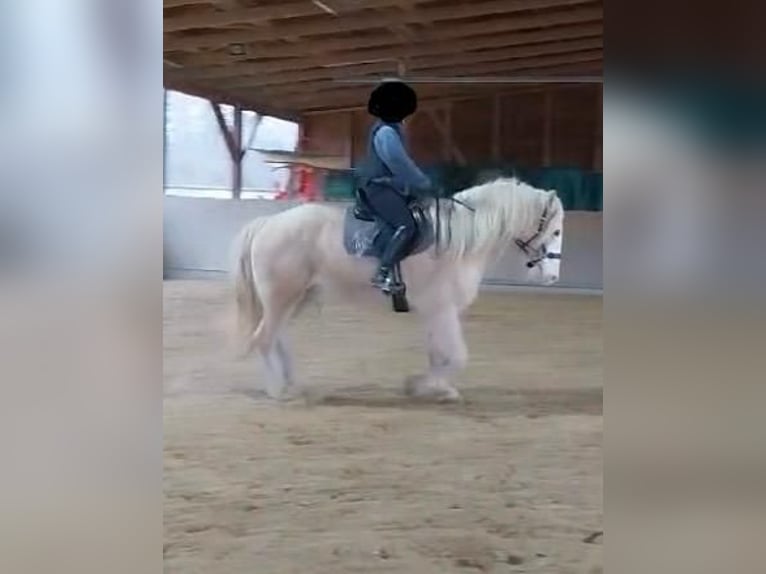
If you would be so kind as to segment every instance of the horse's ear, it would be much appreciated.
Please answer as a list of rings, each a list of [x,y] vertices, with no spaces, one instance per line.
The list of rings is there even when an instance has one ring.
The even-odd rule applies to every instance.
[[[554,209],[557,211],[563,209],[563,205],[558,195],[556,189],[552,190],[548,190],[546,193],[546,202],[548,205],[555,206]]]
[[[556,195],[556,191],[554,190],[545,190],[544,193],[545,193],[544,198],[545,196],[545,204],[550,206],[551,205],[555,202]]]

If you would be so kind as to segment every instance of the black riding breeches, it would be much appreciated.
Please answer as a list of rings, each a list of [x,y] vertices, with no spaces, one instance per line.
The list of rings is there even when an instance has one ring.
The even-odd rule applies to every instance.
[[[367,201],[375,216],[390,226],[392,232],[404,227],[403,235],[398,242],[404,249],[397,249],[392,253],[387,249],[381,262],[382,265],[391,266],[395,264],[401,259],[402,251],[408,247],[410,242],[414,239],[417,229],[415,220],[406,200],[400,193],[390,187],[379,185],[371,185],[366,188],[365,193]]]

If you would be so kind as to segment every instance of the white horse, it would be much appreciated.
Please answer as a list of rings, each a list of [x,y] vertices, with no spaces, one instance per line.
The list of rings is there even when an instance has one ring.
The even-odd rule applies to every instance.
[[[554,191],[539,190],[515,179],[498,179],[464,190],[454,196],[466,206],[445,200],[439,202],[439,243],[420,253],[407,258],[400,264],[412,308],[422,318],[427,336],[429,368],[426,374],[409,377],[405,383],[405,392],[411,396],[447,401],[460,400],[460,394],[449,380],[467,364],[468,355],[459,316],[476,298],[481,280],[488,263],[513,242],[526,253],[531,282],[551,284],[558,280],[563,231],[564,209]],[[281,398],[301,389],[294,380],[292,363],[283,332],[286,322],[310,295],[326,290],[350,296],[364,292],[383,297],[369,282],[378,261],[349,255],[343,246],[344,207],[325,204],[303,204],[273,215],[257,218],[244,227],[236,242],[234,280],[239,324],[247,352],[255,350],[261,357],[267,370],[267,393],[274,398]],[[436,201],[428,209],[436,222]]]

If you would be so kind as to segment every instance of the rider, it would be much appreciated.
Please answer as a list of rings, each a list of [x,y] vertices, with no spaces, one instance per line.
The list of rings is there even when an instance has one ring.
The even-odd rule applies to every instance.
[[[419,196],[423,196],[432,189],[432,183],[407,154],[402,137],[402,121],[417,110],[417,96],[414,90],[403,81],[384,81],[372,91],[368,103],[368,112],[379,119],[371,128],[362,185],[367,203],[376,216],[392,228],[393,234],[380,259],[380,266],[371,283],[388,293],[396,286],[393,269],[402,258],[416,234],[416,224],[409,206],[410,202]]]

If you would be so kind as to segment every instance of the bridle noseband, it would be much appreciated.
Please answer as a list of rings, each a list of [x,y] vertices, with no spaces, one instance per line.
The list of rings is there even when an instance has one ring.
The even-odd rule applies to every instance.
[[[561,253],[548,252],[544,244],[535,250],[530,245],[537,240],[544,231],[548,222],[549,213],[553,200],[550,200],[546,205],[541,216],[537,229],[533,236],[526,240],[515,239],[515,242],[522,252],[526,254],[529,258],[526,266],[531,269],[539,264],[546,259],[561,259]]]

